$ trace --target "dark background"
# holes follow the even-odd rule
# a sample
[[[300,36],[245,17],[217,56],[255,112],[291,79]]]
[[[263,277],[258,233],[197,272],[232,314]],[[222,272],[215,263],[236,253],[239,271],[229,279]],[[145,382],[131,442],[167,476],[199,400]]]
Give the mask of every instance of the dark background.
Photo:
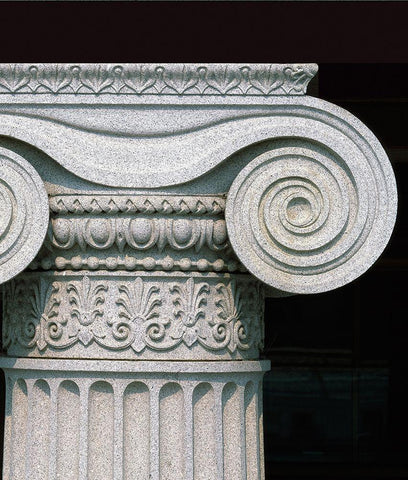
[[[266,341],[265,356],[272,361],[272,371],[266,375],[264,391],[266,468],[268,479],[334,478],[339,479],[408,479],[408,433],[407,286],[408,261],[406,251],[408,236],[408,95],[406,89],[408,64],[321,64],[318,76],[310,89],[320,97],[342,106],[360,118],[377,136],[388,154],[396,176],[399,198],[397,223],[391,241],[382,256],[370,270],[353,283],[331,292],[309,296],[299,296],[268,300],[266,311]]]
[[[396,175],[399,194],[399,209],[396,228],[389,245],[379,261],[365,274],[348,286],[324,294],[268,300],[266,311],[266,339],[265,356],[272,360],[272,371],[266,375],[264,392],[266,480],[292,479],[408,479],[408,389],[406,273],[408,269],[407,245],[408,143],[408,79],[407,2],[214,2],[0,2],[0,62],[283,62],[318,62],[321,70],[309,88],[312,94],[342,106],[357,116],[375,133],[388,153]]]

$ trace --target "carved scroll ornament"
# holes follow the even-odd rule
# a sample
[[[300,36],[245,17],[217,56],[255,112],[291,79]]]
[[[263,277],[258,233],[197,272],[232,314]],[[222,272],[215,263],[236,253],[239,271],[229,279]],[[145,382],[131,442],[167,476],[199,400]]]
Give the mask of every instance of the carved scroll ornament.
[[[42,180],[33,167],[23,158],[10,150],[0,147],[0,283],[5,282],[19,273],[26,268],[38,252],[44,240],[48,226],[49,212],[47,194]]]
[[[349,283],[368,269],[382,253],[391,235],[396,218],[397,198],[395,179],[388,158],[376,138],[363,124],[346,112],[338,109],[336,123],[330,115],[318,117],[307,125],[301,122],[293,127],[293,135],[271,141],[269,148],[260,155],[248,154],[248,164],[236,177],[228,194],[226,210],[226,220],[230,243],[239,259],[251,273],[277,291],[304,294],[328,291]]]

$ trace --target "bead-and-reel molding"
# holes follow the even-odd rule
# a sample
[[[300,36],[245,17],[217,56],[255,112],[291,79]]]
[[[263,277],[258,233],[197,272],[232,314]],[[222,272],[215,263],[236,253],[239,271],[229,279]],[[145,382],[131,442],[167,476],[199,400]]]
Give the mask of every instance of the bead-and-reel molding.
[[[49,212],[47,193],[43,181],[31,164],[13,151],[0,147],[0,284],[8,280],[24,270],[33,259],[43,243],[48,226]]]
[[[281,137],[270,141],[268,150],[260,154],[249,151],[249,162],[236,177],[227,196],[226,221],[230,241],[240,260],[252,274],[276,290],[276,297],[280,292],[306,294],[317,293],[335,289],[352,281],[369,268],[380,255],[388,242],[395,222],[397,203],[397,196],[394,175],[385,153],[377,140],[370,137],[370,145],[354,128],[351,136],[322,123],[320,129],[309,130],[310,135]],[[361,129],[373,136],[357,119]]]

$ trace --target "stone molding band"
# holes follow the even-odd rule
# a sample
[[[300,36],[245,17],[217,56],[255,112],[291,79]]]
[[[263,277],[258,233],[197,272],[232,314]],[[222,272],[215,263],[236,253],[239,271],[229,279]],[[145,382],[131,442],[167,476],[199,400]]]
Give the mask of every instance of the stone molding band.
[[[213,274],[209,276],[186,274],[177,274],[157,276],[153,273],[115,275],[65,272],[61,274],[24,274],[4,285],[3,346],[10,355],[64,358],[159,359],[161,355],[170,360],[187,359],[193,356],[194,360],[229,359],[257,359],[263,342],[263,290],[259,282],[246,275]]]
[[[51,216],[47,236],[40,254],[29,266],[29,270],[104,270],[115,271],[119,270],[134,271],[199,271],[230,272],[247,270],[237,261],[228,242],[224,214],[226,199],[221,195],[158,195],[72,195],[53,195],[49,197]]]
[[[140,360],[136,362],[124,360],[120,362],[109,360],[69,359],[25,358],[9,356],[5,357],[0,356],[1,368],[8,369],[11,375],[14,370],[44,372],[48,372],[48,376],[52,376],[52,372],[64,372],[79,373],[94,372],[103,374],[110,373],[125,377],[138,373],[180,373],[188,378],[189,375],[195,373],[212,374],[223,373],[227,374],[264,373],[270,370],[270,360],[221,361],[213,361],[207,360],[202,362],[180,361],[176,361],[166,362],[166,371],[163,372],[163,365],[161,362]]]
[[[50,211],[55,214],[64,215],[74,214],[79,215],[88,214],[92,215],[107,214],[132,214],[137,213],[147,215],[175,215],[186,216],[191,215],[195,216],[218,215],[222,214],[225,210],[226,199],[219,195],[134,195],[100,195],[50,195],[49,199]]]
[[[281,95],[304,95],[309,82],[317,72],[317,64],[235,64],[231,65],[219,64],[105,64],[101,65],[89,64],[0,64],[0,94],[28,94],[81,95],[85,94],[100,95],[203,95],[207,96],[220,95],[258,96]]]

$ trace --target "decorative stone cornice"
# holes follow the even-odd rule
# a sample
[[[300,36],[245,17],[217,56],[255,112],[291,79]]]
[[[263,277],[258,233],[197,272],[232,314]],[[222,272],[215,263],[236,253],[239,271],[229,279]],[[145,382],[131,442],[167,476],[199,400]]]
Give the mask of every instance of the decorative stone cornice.
[[[317,64],[9,64],[0,64],[0,94],[60,94],[79,95],[83,94],[104,95],[227,95],[254,96],[283,95],[304,95],[309,82],[317,72]]]

